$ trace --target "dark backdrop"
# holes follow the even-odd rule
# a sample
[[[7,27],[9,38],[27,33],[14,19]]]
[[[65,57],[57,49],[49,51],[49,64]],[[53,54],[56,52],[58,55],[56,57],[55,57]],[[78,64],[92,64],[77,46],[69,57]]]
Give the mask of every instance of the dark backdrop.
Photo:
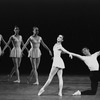
[[[81,50],[84,46],[90,48],[91,53],[93,53],[99,50],[100,50],[100,44],[99,46],[100,40],[100,36],[99,38],[100,30],[100,1],[98,0],[0,0],[0,34],[2,34],[6,42],[8,41],[9,37],[13,34],[14,34],[13,30],[15,25],[19,26],[20,30],[20,33],[22,36],[25,43],[26,41],[31,34],[32,36],[32,27],[35,26],[39,27],[40,31],[40,35],[51,50],[53,46],[56,41],[58,34],[60,34],[64,35],[64,39],[63,46],[68,50],[82,55]],[[86,65],[80,60],[76,58],[72,59],[71,61],[67,54],[65,54],[61,56],[64,60],[66,67],[64,70],[64,74],[88,74],[89,71]],[[52,64],[52,60],[50,56],[49,55],[48,51],[41,46],[42,55],[41,60],[40,66],[38,70],[39,74],[48,74],[50,70]],[[9,49],[7,49],[4,55],[0,57],[0,74],[8,74],[11,70],[13,66],[13,64],[11,58],[9,58]],[[29,59],[28,57],[27,59],[27,53],[28,52],[24,51],[24,54],[20,68],[20,73],[23,74],[29,74],[31,70],[31,65]],[[3,49],[3,45],[2,43],[2,47]],[[98,61],[100,60],[98,57]]]

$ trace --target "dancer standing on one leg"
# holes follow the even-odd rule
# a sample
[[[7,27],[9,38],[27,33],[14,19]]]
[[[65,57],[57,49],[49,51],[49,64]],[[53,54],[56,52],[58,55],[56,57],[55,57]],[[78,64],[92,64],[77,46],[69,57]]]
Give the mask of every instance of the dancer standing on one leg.
[[[24,49],[30,42],[31,46],[31,49],[29,51],[29,55],[28,56],[30,59],[32,67],[32,70],[29,76],[29,83],[32,79],[34,73],[36,81],[37,82],[33,83],[38,85],[39,84],[38,75],[37,69],[38,69],[40,62],[41,55],[40,46],[40,42],[49,52],[51,56],[52,54],[50,50],[43,41],[42,37],[41,37],[38,35],[39,31],[40,30],[36,27],[33,27],[33,35],[29,37],[27,41],[22,49],[22,53]]]
[[[89,90],[82,91],[82,92],[78,90],[78,91],[73,94],[74,95],[95,95],[97,92],[99,77],[100,77],[99,74],[99,64],[97,60],[97,58],[100,54],[100,51],[93,54],[91,54],[88,48],[83,48],[82,51],[85,56],[83,56],[73,53],[71,53],[72,55],[79,58],[83,61],[84,61],[88,68],[89,68],[90,72],[90,76],[88,77],[90,77],[91,85],[91,89]]]
[[[12,51],[11,49],[10,57],[12,57],[13,62],[14,66],[9,76],[11,78],[16,71],[17,76],[17,80],[13,82],[21,83],[20,82],[20,78],[19,69],[21,61],[22,55],[21,48],[21,44],[24,45],[22,38],[21,34],[20,36],[19,33],[19,27],[15,26],[14,30],[15,34],[10,37],[8,43],[7,44],[4,48],[3,51],[4,53],[4,51],[7,47],[8,45],[9,47],[9,45],[12,41],[13,47]]]
[[[65,67],[64,63],[61,57],[60,57],[62,52],[66,53],[70,55],[71,58],[72,56],[71,57],[70,52],[63,48],[61,42],[62,44],[63,38],[62,34],[61,36],[60,34],[57,38],[57,42],[54,46],[53,48],[54,54],[52,67],[49,75],[48,79],[44,85],[40,90],[38,93],[39,96],[44,92],[46,87],[50,84],[55,74],[57,73],[59,80],[59,91],[58,95],[61,96],[62,96],[63,82],[62,73],[63,75],[63,70]]]

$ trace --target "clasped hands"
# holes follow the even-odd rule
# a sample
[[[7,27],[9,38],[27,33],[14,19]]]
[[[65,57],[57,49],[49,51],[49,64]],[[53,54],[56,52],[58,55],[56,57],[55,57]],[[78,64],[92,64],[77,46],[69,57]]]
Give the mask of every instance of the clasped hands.
[[[69,53],[69,57],[72,59],[73,58],[72,53]]]

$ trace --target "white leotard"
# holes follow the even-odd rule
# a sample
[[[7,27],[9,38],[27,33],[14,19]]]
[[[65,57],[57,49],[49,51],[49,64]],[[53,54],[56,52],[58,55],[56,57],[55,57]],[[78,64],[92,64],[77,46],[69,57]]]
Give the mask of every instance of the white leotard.
[[[63,68],[61,69],[65,68],[65,66],[62,58],[61,57],[62,48],[63,48],[61,44],[56,43],[53,48],[54,55],[53,62],[52,66],[60,68]]]

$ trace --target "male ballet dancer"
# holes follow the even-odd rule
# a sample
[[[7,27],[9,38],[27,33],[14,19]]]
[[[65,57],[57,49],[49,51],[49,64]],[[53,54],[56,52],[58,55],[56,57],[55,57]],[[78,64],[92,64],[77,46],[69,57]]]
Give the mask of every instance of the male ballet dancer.
[[[82,92],[78,90],[79,91],[77,91],[72,95],[95,95],[97,92],[99,77],[100,77],[99,74],[99,64],[97,60],[97,58],[100,54],[100,51],[96,52],[93,54],[91,54],[88,48],[83,48],[82,51],[85,56],[82,56],[74,53],[70,53],[74,56],[77,57],[83,61],[84,61],[85,65],[86,64],[90,71],[90,75],[89,75],[91,83],[91,89],[89,90],[82,91]]]

